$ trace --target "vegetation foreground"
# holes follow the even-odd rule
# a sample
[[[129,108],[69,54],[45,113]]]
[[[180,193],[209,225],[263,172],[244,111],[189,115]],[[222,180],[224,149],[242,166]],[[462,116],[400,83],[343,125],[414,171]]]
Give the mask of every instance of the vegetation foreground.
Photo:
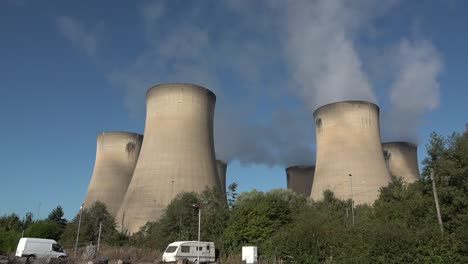
[[[274,259],[288,260],[294,263],[468,263],[468,126],[462,134],[454,133],[446,138],[433,132],[427,146],[427,156],[423,162],[421,181],[407,185],[397,178],[387,187],[382,188],[380,196],[373,206],[356,206],[354,225],[351,215],[351,201],[337,200],[331,192],[324,193],[324,200],[317,202],[287,190],[278,189],[267,192],[251,191],[237,195],[235,182],[229,186],[227,207],[225,195],[213,190],[207,190],[201,194],[191,193],[180,193],[168,207],[163,217],[157,223],[148,223],[136,234],[128,236],[121,230],[116,230],[113,218],[102,203],[97,203],[91,208],[82,210],[79,244],[81,249],[92,241],[98,241],[99,224],[102,220],[101,250],[99,254],[115,259],[126,259],[136,262],[152,262],[160,257],[166,246],[171,242],[181,240],[196,240],[198,229],[198,212],[191,206],[196,203],[202,206],[201,233],[202,240],[215,242],[223,263],[240,263],[240,247],[247,245],[257,245],[264,263],[273,263]],[[26,214],[22,219],[15,214],[0,216],[0,252],[13,253],[23,232],[25,237],[51,238],[60,242],[72,257],[79,218],[78,214],[69,222],[63,218],[63,210],[59,205],[44,220],[34,221],[31,213]],[[443,233],[438,224],[430,176],[431,168],[434,172],[441,211],[443,226]]]

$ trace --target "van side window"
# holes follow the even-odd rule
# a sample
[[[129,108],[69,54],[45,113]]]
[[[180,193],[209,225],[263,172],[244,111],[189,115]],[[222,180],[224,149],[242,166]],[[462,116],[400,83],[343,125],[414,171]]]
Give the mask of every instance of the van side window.
[[[190,253],[190,247],[188,246],[181,246],[181,252],[184,253]]]
[[[209,251],[210,250],[210,246],[208,244],[207,246],[207,250]]]
[[[59,246],[61,245],[56,244],[52,244],[52,250],[56,252],[63,252],[63,249]]]

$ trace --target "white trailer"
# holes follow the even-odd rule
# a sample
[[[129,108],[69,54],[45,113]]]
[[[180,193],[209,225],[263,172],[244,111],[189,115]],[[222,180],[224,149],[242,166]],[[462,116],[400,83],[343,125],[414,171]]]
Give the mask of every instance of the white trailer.
[[[242,249],[242,263],[247,264],[254,264],[258,263],[258,259],[257,248],[256,246],[243,246]]]
[[[197,263],[213,263],[216,261],[215,250],[215,246],[214,242],[204,242],[200,241],[197,249],[198,241],[177,241],[168,245],[162,257],[162,263],[174,263],[180,260],[186,259],[192,262]],[[200,257],[198,262],[198,256]]]
[[[26,257],[31,260],[37,258],[61,258],[68,257],[68,255],[56,241],[51,239],[31,238],[21,238],[18,244],[15,256],[22,257]]]

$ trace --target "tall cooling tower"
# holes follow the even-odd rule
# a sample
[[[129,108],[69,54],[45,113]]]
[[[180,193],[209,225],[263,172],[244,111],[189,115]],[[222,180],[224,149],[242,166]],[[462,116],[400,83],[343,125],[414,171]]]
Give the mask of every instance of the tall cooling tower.
[[[403,180],[408,183],[411,183],[419,180],[419,172],[417,156],[417,145],[407,142],[389,142],[382,144],[384,155],[390,174],[395,177],[402,177]]]
[[[213,92],[205,88],[190,84],[170,83],[157,85],[148,90],[146,96],[147,111],[144,138],[140,155],[134,174],[117,217],[118,226],[123,230],[127,230],[130,234],[136,232],[149,221],[155,221],[159,219],[170,202],[179,192],[201,192],[207,187],[213,187],[220,188],[220,182],[217,176],[216,161],[214,152],[213,131],[213,122],[216,97]]]
[[[227,165],[224,161],[218,160],[216,160],[217,169],[217,173],[220,183],[221,188],[224,194],[225,192],[226,194],[226,177]]]
[[[313,184],[315,167],[313,166],[291,166],[286,169],[287,181],[287,188],[293,191],[304,195],[308,197],[311,193],[311,189]]]
[[[84,201],[84,207],[88,208],[92,206],[94,202],[99,201],[105,204],[109,212],[114,216],[117,214],[132,177],[139,155],[143,136],[135,133],[115,131],[103,132],[97,136],[97,145],[96,156],[93,173],[89,185]]]
[[[317,152],[315,173],[311,196],[315,200],[323,199],[323,193],[326,189],[333,191],[336,197],[342,199],[353,198],[355,204],[372,204],[378,197],[380,188],[387,185],[391,179],[385,162],[380,141],[379,118],[379,107],[372,103],[360,101],[345,101],[329,104],[318,108],[314,113],[314,117],[316,129],[316,136]]]

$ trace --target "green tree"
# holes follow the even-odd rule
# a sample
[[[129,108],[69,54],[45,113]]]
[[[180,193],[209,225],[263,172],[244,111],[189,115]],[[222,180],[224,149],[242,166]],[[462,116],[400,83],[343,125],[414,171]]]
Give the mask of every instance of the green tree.
[[[207,189],[200,194],[192,193],[179,193],[168,206],[159,221],[152,223],[148,223],[137,233],[132,236],[132,240],[135,244],[146,247],[158,248],[163,251],[170,242],[181,240],[197,240],[198,234],[198,209],[193,206],[195,203],[201,207],[201,240],[215,241],[215,243],[219,242],[226,225],[228,216],[228,212],[224,194],[215,189]]]
[[[79,244],[82,245],[93,241],[95,242],[98,240],[99,228],[100,223],[102,222],[102,229],[101,238],[102,242],[106,242],[112,245],[120,244],[122,241],[122,237],[115,228],[114,218],[107,210],[105,205],[97,200],[90,208],[81,209],[81,223],[79,239]],[[63,246],[72,246],[75,242],[80,215],[80,211],[71,222],[68,223],[60,239]]]
[[[8,253],[16,251],[16,247],[21,236],[20,232],[13,230],[6,230],[6,228],[2,227],[0,227],[0,253]]]
[[[42,238],[50,239],[59,240],[62,233],[62,229],[56,222],[48,220],[40,220],[42,221],[38,221],[31,223],[25,231],[25,236],[27,237]]]
[[[263,242],[273,234],[277,232],[281,227],[291,222],[294,214],[300,212],[300,208],[306,205],[306,197],[292,192],[288,190],[273,190],[266,193],[255,191],[240,194],[232,212],[223,238],[224,243],[223,248],[227,251],[231,251],[238,250],[242,245],[253,244],[258,244]]]
[[[56,223],[61,227],[63,228],[66,226],[67,222],[67,220],[63,218],[64,214],[63,209],[60,205],[58,206],[50,212],[47,219]]]

